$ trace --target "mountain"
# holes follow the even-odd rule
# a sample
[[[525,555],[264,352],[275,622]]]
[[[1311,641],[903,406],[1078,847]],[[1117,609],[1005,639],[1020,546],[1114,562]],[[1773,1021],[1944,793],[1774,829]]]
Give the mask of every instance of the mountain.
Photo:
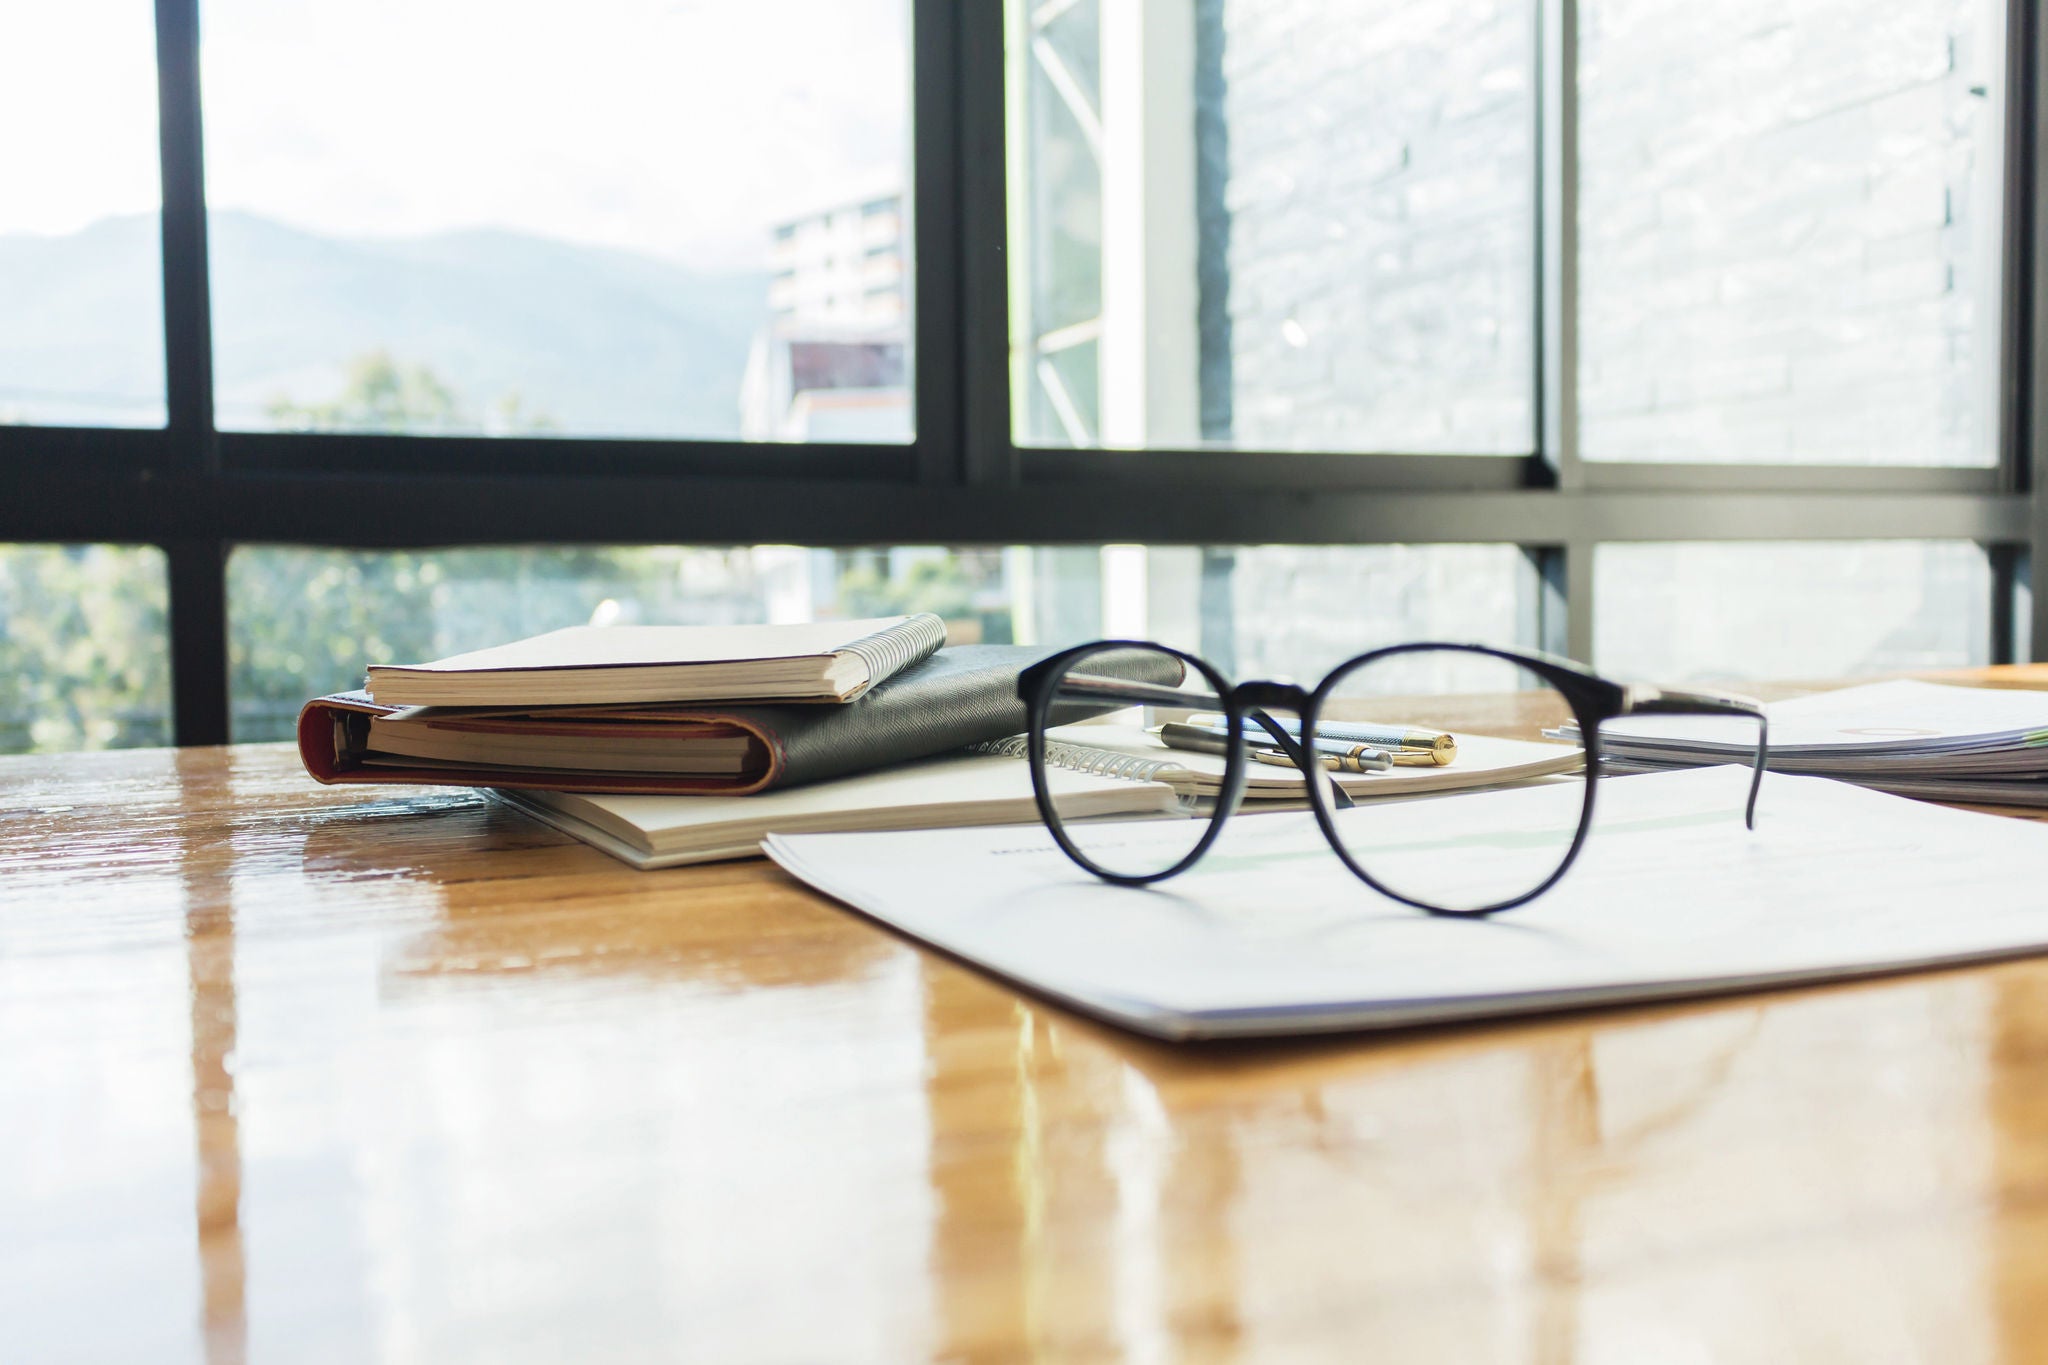
[[[0,236],[0,421],[158,426],[164,419],[163,339],[160,306],[160,252],[154,214],[103,220],[71,235],[58,237]]]
[[[403,239],[331,238],[242,213],[215,212],[210,243],[218,416],[223,429],[264,428],[271,402],[329,403],[343,390],[349,361],[381,349],[403,366],[423,365],[456,392],[471,426],[510,397],[566,434],[736,437],[738,392],[749,344],[767,316],[764,274],[701,275],[653,257],[496,230],[474,230]],[[24,420],[160,421],[162,388],[156,217],[141,215],[104,220],[63,238],[0,236],[0,414],[13,407]]]

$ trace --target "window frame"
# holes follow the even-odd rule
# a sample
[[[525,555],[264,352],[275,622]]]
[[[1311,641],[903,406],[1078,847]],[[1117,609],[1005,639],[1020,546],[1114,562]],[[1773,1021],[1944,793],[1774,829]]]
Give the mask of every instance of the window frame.
[[[1313,544],[1498,542],[1523,547],[1544,585],[1530,643],[1592,662],[1594,550],[1600,542],[1963,539],[1984,545],[1992,568],[1992,661],[2048,657],[2048,612],[2033,613],[2028,639],[2016,638],[2018,592],[2047,592],[2048,424],[2035,421],[2036,394],[2048,393],[2048,354],[2034,300],[2048,296],[2040,73],[2048,68],[2038,0],[2009,0],[2007,10],[1997,466],[1983,470],[1593,462],[1577,458],[1575,374],[1576,0],[1537,0],[1536,404],[1536,448],[1527,455],[1460,456],[1197,449],[1048,449],[1016,444],[1011,423],[1004,5],[911,0],[913,297],[916,437],[909,445],[784,444],[678,439],[432,437],[218,431],[214,425],[197,0],[156,0],[167,418],[161,430],[0,426],[0,540],[155,543],[168,556],[174,733],[180,745],[229,739],[226,555],[238,542],[358,548],[601,543]]]

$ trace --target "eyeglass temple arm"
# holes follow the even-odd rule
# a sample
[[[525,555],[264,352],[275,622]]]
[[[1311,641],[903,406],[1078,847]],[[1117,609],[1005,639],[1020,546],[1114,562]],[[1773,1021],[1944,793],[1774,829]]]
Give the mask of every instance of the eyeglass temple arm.
[[[1105,676],[1069,673],[1059,678],[1058,694],[1070,699],[1116,701],[1128,704],[1150,704],[1195,710],[1222,706],[1222,700],[1206,692],[1190,692],[1167,686]]]
[[[1333,809],[1349,809],[1355,804],[1343,787],[1316,757],[1310,755],[1302,741],[1278,722],[1264,708],[1252,707],[1245,713],[1267,732],[1274,742],[1302,774],[1305,782],[1321,783]]]
[[[1704,690],[1632,685],[1626,688],[1618,715],[1665,714],[1726,715],[1754,720],[1758,728],[1757,746],[1745,814],[1746,827],[1754,830],[1756,805],[1768,754],[1768,721],[1759,702],[1739,694]]]

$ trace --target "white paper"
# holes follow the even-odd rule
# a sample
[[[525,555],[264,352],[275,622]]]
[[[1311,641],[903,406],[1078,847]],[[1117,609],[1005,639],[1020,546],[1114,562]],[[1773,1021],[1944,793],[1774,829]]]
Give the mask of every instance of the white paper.
[[[1822,779],[1767,776],[1755,832],[1740,820],[1749,773],[1723,767],[1608,780],[1600,787],[1595,824],[1579,860],[1556,888],[1527,906],[1487,920],[1436,919],[1379,896],[1341,865],[1308,814],[1238,815],[1193,871],[1141,891],[1105,884],[1072,864],[1040,829],[772,837],[766,851],[794,875],[883,921],[1084,1010],[1151,1033],[1177,1037],[1383,1026],[1726,989],[2032,951],[2048,946],[2048,827],[1924,804]],[[1376,820],[1375,836],[1420,847],[1464,840],[1482,857],[1469,832],[1509,820],[1567,819],[1579,784],[1561,784],[1362,807],[1341,818]],[[1176,836],[1134,823],[1131,838]]]
[[[1924,752],[2048,742],[2048,692],[1951,686],[1910,680],[1897,680],[1826,692],[1766,705],[1772,755],[1846,756]],[[1657,740],[1728,750],[1741,747],[1751,736],[1727,718],[1646,715],[1609,721],[1599,730],[1604,741]]]

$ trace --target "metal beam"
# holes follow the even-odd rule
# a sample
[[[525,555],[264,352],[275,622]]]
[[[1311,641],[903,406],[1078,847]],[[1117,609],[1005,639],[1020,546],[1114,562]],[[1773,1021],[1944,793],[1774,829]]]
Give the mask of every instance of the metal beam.
[[[226,588],[227,547],[219,541],[203,539],[169,540],[162,545],[167,558],[174,742],[181,745],[226,744],[230,739],[228,626]]]
[[[1987,663],[2008,664],[2016,662],[2021,642],[2018,638],[2017,612],[2020,574],[2025,558],[2022,547],[2008,544],[1983,546],[1990,572],[1990,614]]]
[[[1010,171],[1007,113],[1006,6],[998,2],[957,5],[959,63],[950,88],[959,129],[960,309],[964,320],[960,340],[963,473],[969,483],[1002,486],[1017,478],[1016,452],[1011,443],[1009,230],[1007,177]]]
[[[2005,291],[2025,291],[2016,304],[2025,322],[2016,333],[2020,355],[2014,366],[2024,385],[2014,469],[2025,471],[2029,506],[2026,540],[2031,616],[2025,659],[2048,660],[2048,612],[2038,607],[2048,595],[2048,495],[2048,421],[2043,420],[2039,398],[2048,384],[2048,336],[2044,336],[2043,302],[2048,300],[2048,210],[2042,196],[2048,189],[2048,126],[2048,101],[2041,98],[2037,81],[2048,68],[2048,25],[2042,24],[2038,0],[2010,0],[2007,116],[2017,128],[2017,140],[2009,146],[2008,195],[2018,222],[2016,249],[2008,253]]]
[[[1536,203],[1536,293],[1538,317],[1535,384],[1538,447],[1561,488],[1581,488],[1584,476],[1578,445],[1577,349],[1578,291],[1577,0],[1540,0],[1537,6]]]
[[[1698,494],[1246,489],[1181,484],[1121,492],[1099,483],[1034,482],[1018,487],[942,487],[833,480],[466,477],[367,473],[356,477],[236,472],[211,477],[43,468],[0,471],[0,540],[207,540],[381,546],[517,543],[1037,544],[1131,542],[1165,544],[1573,543],[1611,541],[1720,541],[1946,539],[2022,544],[2038,510],[2025,495],[1752,493]]]
[[[198,0],[156,0],[156,18],[161,186],[162,288],[167,393],[166,466],[204,485],[218,482],[222,470],[213,419],[213,381],[208,248],[200,77]],[[174,740],[181,745],[226,743],[230,737],[225,543],[213,538],[163,538],[168,572],[167,629],[169,633]],[[148,497],[148,471],[141,475],[140,491]],[[93,527],[85,538],[100,538]]]
[[[954,483],[964,478],[963,456],[965,434],[960,381],[961,343],[966,324],[961,311],[960,273],[965,239],[960,197],[961,137],[956,111],[961,71],[959,45],[961,8],[951,0],[912,0],[912,187],[905,200],[911,207],[912,292],[916,473],[923,483]]]
[[[158,0],[155,6],[162,203],[161,221],[168,430],[175,439],[180,463],[204,473],[217,469],[218,451],[212,439],[212,362],[200,78],[198,0]]]
[[[862,479],[907,482],[924,472],[919,447],[868,443],[802,443],[699,440],[394,435],[343,433],[227,432],[218,436],[222,468],[235,473],[290,473],[347,477],[362,474],[506,477],[660,478],[683,484],[696,477],[781,478],[795,484],[814,479]],[[943,432],[929,448],[951,455]]]

